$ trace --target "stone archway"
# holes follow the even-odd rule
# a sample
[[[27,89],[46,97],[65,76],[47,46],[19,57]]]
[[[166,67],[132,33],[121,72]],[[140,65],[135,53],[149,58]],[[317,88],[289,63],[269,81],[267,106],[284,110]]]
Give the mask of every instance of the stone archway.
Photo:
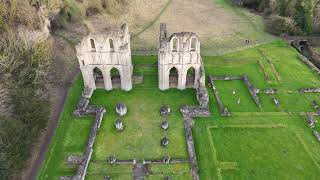
[[[178,71],[176,67],[172,67],[169,72],[169,88],[177,88],[178,86],[179,79],[179,75]]]
[[[110,71],[110,76],[111,80],[112,88],[121,88],[121,77],[120,70],[116,69],[118,68],[113,67]]]
[[[105,86],[104,81],[104,77],[102,71],[97,67],[96,66],[93,70],[93,76],[96,88],[103,88],[104,90]]]
[[[195,84],[195,72],[196,74],[195,68],[191,66],[187,71],[186,78],[186,88],[193,88]]]

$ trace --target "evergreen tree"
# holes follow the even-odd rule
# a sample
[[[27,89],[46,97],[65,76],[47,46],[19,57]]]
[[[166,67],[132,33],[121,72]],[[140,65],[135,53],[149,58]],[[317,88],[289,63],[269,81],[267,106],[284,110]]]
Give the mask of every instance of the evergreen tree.
[[[313,18],[312,11],[312,1],[310,0],[297,0],[295,7],[295,16],[294,18],[298,26],[301,30],[307,34],[310,34],[312,31],[312,24],[313,20],[311,19]]]

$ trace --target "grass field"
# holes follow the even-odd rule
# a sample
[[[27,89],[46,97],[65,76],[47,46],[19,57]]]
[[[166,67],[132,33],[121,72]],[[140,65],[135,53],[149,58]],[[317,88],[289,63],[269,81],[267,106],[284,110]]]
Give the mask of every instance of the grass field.
[[[262,90],[269,87],[277,88],[279,93],[274,96],[280,100],[280,106],[276,108],[270,96],[260,93],[262,108],[257,108],[242,81],[216,81],[216,85],[223,103],[230,109],[232,117],[220,117],[218,108],[212,90],[208,88],[210,99],[210,107],[213,115],[209,118],[197,118],[193,128],[193,132],[201,179],[319,179],[320,169],[320,144],[315,139],[305,122],[306,117],[299,113],[315,111],[311,105],[311,101],[315,100],[320,103],[320,96],[316,94],[299,94],[296,89],[306,87],[320,87],[319,76],[298,59],[298,53],[284,42],[276,41],[275,42],[235,53],[218,56],[203,56],[207,75],[241,75],[246,74],[256,87]],[[134,74],[145,75],[143,84],[136,85],[132,91],[126,92],[116,90],[108,92],[99,89],[94,93],[91,103],[101,105],[107,108],[107,112],[105,116],[95,144],[93,158],[89,165],[87,179],[100,179],[105,175],[109,175],[115,179],[132,179],[132,166],[123,165],[119,166],[109,165],[106,161],[107,157],[114,154],[120,159],[133,158],[140,160],[150,158],[160,158],[165,155],[176,157],[187,158],[182,117],[178,110],[181,104],[197,104],[194,90],[189,89],[185,91],[173,90],[162,92],[157,89],[157,67],[142,67],[138,64],[152,64],[156,62],[157,56],[142,57],[136,56],[133,59],[135,65]],[[75,167],[68,166],[63,162],[70,154],[81,154],[84,149],[90,126],[93,121],[92,117],[78,119],[73,117],[71,113],[74,109],[82,88],[82,81],[79,77],[75,82],[71,90],[56,132],[39,175],[37,179],[55,179],[63,175],[71,175],[75,173]],[[152,174],[145,179],[162,179],[169,174],[173,179],[191,179],[189,164],[177,165],[151,165]],[[162,104],[167,104],[172,107],[173,113],[169,118],[170,126],[168,136],[171,141],[167,148],[163,148],[159,145],[159,141],[164,135],[159,126],[161,120],[159,109]],[[115,115],[115,105],[119,102],[123,102],[128,105],[129,112],[124,118],[125,130],[120,133],[116,132],[114,127]],[[241,98],[241,104],[237,104],[237,98]],[[236,90],[236,95],[232,94],[232,90]],[[269,76],[269,80],[265,80],[265,76]]]
[[[311,105],[312,100],[319,102],[320,98],[319,94],[299,94],[296,89],[304,87],[316,87],[320,85],[318,76],[298,59],[298,53],[283,42],[273,42],[273,43],[240,52],[214,57],[205,57],[206,73],[213,75],[236,75],[247,74],[256,87],[263,89],[269,87],[277,88],[279,92],[275,97],[280,100],[280,107],[275,106],[270,96],[259,94],[263,106],[259,111],[241,81],[215,81],[220,96],[226,107],[230,108],[232,117],[220,117],[216,101],[211,90],[209,92],[212,112],[214,114],[212,118],[198,118],[193,128],[201,179],[319,179],[320,167],[320,156],[319,151],[320,145],[315,139],[305,122],[306,116],[300,116],[300,112],[314,111]],[[237,104],[237,97],[241,98],[241,104]],[[264,80],[266,75],[270,76],[269,81]],[[262,69],[258,61],[265,67]],[[236,94],[231,93],[235,88]],[[268,61],[272,62],[274,69]],[[207,148],[209,143],[212,148]]]
[[[123,13],[104,13],[83,19],[83,22],[72,24],[70,28],[66,31],[62,30],[57,33],[76,45],[86,33],[86,30],[102,32],[108,27],[119,26],[123,23],[127,23],[129,27],[130,33],[132,33],[131,46],[134,55],[147,55],[151,54],[156,55],[159,44],[158,40],[160,23],[166,23],[169,37],[174,32],[188,31],[195,32],[200,38],[202,49],[201,47],[202,54],[210,56],[223,54],[253,47],[257,45],[264,44],[272,41],[276,38],[264,31],[264,26],[263,17],[249,12],[247,9],[236,6],[228,0],[154,0],[150,1],[142,0],[131,0],[119,5],[113,9]],[[246,40],[250,40],[250,44],[246,44]],[[75,0],[67,0],[72,2]]]
[[[180,106],[184,104],[195,104],[195,98],[188,98],[191,97],[195,97],[194,90],[180,91],[174,90],[167,92],[162,92],[156,87],[150,84],[157,84],[157,77],[144,77],[145,84],[136,87],[128,93],[125,93],[119,90],[115,91],[107,92],[103,90],[95,92],[92,98],[92,104],[102,105],[108,108],[108,115],[104,118],[100,132],[97,137],[93,159],[101,160],[105,160],[108,156],[115,155],[120,159],[131,159],[135,158],[139,161],[146,159],[161,159],[163,156],[168,155],[172,157],[187,158],[187,154],[184,135],[184,129],[182,116],[179,110]],[[168,138],[173,142],[166,148],[160,147],[160,141],[165,135],[164,131],[159,127],[162,121],[159,110],[162,105],[169,105],[172,109],[172,113],[168,120],[170,124],[170,129],[167,134]],[[121,102],[127,105],[128,109],[128,114],[123,119],[125,127],[124,131],[120,133],[116,130],[114,125],[116,118],[115,111],[115,107],[118,102]],[[145,82],[150,80],[150,83]]]
[[[136,159],[139,163],[144,160],[161,159],[165,156],[176,158],[188,159],[183,121],[183,119],[179,109],[181,105],[190,104],[196,104],[195,90],[191,89],[183,91],[176,90],[160,91],[157,84],[156,68],[137,68],[135,73],[149,74],[151,76],[144,76],[144,83],[135,86],[130,92],[126,92],[118,90],[108,92],[104,90],[96,90],[91,100],[91,104],[106,107],[107,111],[96,139],[92,161],[89,166],[87,179],[94,179],[108,175],[115,179],[127,179],[127,177],[132,177],[133,167],[124,165],[118,166],[112,166],[108,164],[107,160],[109,156],[114,155],[119,159],[123,160],[130,159]],[[71,117],[82,88],[82,79],[78,78],[75,82],[71,90],[66,107],[61,117],[57,133],[55,137],[48,153],[48,157],[39,176],[39,179],[56,179],[63,175],[71,175],[75,173],[75,168],[65,164],[65,159],[72,154],[81,154],[84,148],[90,125],[92,122],[92,117],[78,119],[80,118]],[[147,179],[160,179],[168,175],[181,179],[191,179],[188,163],[167,166],[159,165],[153,165],[151,168],[152,173]],[[123,118],[125,129],[123,132],[117,132],[114,124],[116,119],[115,110],[115,105],[120,102],[125,103],[128,108],[128,114]],[[166,134],[160,127],[162,120],[159,110],[162,105],[169,105],[173,111],[168,118],[169,124],[169,129]],[[160,140],[165,136],[169,138],[170,144],[165,148],[160,145]],[[142,57],[138,58],[139,64],[147,60]],[[148,58],[148,62],[155,57]]]

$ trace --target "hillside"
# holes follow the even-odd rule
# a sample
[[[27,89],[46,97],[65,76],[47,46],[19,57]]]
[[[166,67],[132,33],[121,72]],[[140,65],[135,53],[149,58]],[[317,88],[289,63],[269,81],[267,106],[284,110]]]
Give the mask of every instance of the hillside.
[[[169,32],[190,31],[194,32],[200,37],[202,54],[207,55],[213,55],[222,54],[227,52],[231,52],[272,41],[275,38],[264,31],[264,26],[262,17],[251,13],[245,9],[239,8],[222,0],[201,0],[197,1],[187,0],[156,0],[152,1],[140,0],[132,0],[125,3],[119,3],[116,9],[108,10],[101,10],[101,14],[94,15],[87,17],[85,15],[81,21],[85,24],[89,31],[101,31],[105,28],[120,24],[126,22],[129,26],[130,32],[132,32],[132,48],[135,54],[157,54],[156,50],[158,46],[159,26],[160,22],[167,23]],[[66,31],[61,31],[60,35],[64,36],[75,43],[74,34],[71,34]],[[244,43],[246,40],[250,40],[249,44]],[[69,29],[76,29],[74,27]]]

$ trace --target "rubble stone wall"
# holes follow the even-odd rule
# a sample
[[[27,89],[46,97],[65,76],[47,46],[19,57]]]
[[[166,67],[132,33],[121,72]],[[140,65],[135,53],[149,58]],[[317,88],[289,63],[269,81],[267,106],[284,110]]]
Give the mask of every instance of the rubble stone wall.
[[[84,90],[76,108],[74,112],[74,116],[80,117],[94,114],[95,116],[95,120],[91,128],[91,129],[87,142],[84,154],[81,158],[82,159],[78,164],[76,175],[71,177],[62,177],[59,179],[67,180],[65,179],[72,180],[84,180],[85,178],[89,162],[90,162],[93,150],[93,146],[99,129],[100,129],[101,123],[105,112],[106,112],[105,108],[101,107],[88,106],[92,93],[92,89],[85,87],[85,90]],[[76,161],[79,159],[75,158],[74,160]]]

